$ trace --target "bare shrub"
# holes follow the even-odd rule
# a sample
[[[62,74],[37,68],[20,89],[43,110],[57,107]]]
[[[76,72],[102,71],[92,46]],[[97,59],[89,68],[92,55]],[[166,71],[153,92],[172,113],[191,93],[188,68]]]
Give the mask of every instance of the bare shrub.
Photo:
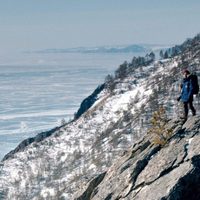
[[[172,133],[172,129],[170,129],[166,128],[167,122],[168,124],[169,119],[167,118],[166,111],[163,107],[160,107],[155,113],[154,111],[151,121],[151,125],[152,125],[150,129],[148,131],[148,135],[149,133],[152,137],[152,141],[154,144],[158,144],[162,146],[164,146],[167,142],[170,137],[171,137]]]

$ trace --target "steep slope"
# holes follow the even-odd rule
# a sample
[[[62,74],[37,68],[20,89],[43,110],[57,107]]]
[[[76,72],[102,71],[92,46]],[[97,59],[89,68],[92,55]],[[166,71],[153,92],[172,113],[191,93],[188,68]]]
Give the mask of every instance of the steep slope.
[[[172,136],[169,140],[169,143],[162,148],[158,145],[151,144],[151,140],[147,135],[140,141],[134,144],[134,146],[126,153],[127,154],[116,161],[104,174],[93,180],[92,180],[87,188],[76,200],[117,200],[147,200],[170,200],[200,200],[200,145],[199,147],[200,139],[200,117],[192,117],[183,126],[177,121],[173,121],[169,122],[169,126],[173,128],[174,131]]]
[[[183,45],[181,53],[169,59],[154,62],[149,65],[139,65],[135,66],[133,62],[126,64],[127,70],[126,76],[122,78],[117,78],[114,80],[115,86],[111,93],[105,86],[95,97],[96,101],[91,103],[91,107],[86,108],[79,118],[50,132],[47,138],[42,137],[42,140],[34,140],[21,148],[8,155],[1,164],[0,183],[0,194],[2,198],[14,200],[15,199],[64,199],[71,200],[78,196],[74,194],[85,184],[99,174],[103,174],[91,183],[97,185],[106,178],[104,173],[112,164],[117,159],[130,147],[144,136],[150,125],[150,120],[153,112],[157,110],[159,106],[164,106],[170,118],[176,118],[179,110],[179,105],[176,101],[180,76],[180,72],[186,63],[191,66],[191,70],[195,70],[197,74],[200,74],[200,35]],[[148,142],[148,149],[154,147]],[[195,100],[196,108],[198,105],[198,99]],[[158,150],[156,146],[153,152]],[[151,157],[151,152],[147,160]]]

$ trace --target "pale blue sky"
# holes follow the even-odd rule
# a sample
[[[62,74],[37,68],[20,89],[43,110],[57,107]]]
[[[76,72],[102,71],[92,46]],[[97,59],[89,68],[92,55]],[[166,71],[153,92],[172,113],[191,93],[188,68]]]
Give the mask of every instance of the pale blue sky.
[[[19,51],[52,48],[66,48],[70,47],[121,44],[146,43],[162,43],[166,44],[179,43],[183,42],[186,38],[195,36],[200,30],[200,0],[107,0],[0,0],[0,52],[10,50],[15,50]]]

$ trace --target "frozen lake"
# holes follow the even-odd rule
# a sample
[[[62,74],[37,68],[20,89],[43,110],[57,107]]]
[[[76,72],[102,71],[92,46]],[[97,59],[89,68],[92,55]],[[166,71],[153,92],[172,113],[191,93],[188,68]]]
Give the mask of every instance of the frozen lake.
[[[42,131],[51,129],[61,124],[62,119],[68,120],[73,117],[83,99],[89,95],[99,84],[103,83],[106,75],[115,71],[119,65],[126,60],[130,62],[134,54],[126,53],[118,54],[100,54],[58,53],[56,54],[24,54],[19,57],[14,58],[8,61],[5,58],[0,60],[0,160],[7,153],[18,145],[18,143],[27,138],[33,136]]]

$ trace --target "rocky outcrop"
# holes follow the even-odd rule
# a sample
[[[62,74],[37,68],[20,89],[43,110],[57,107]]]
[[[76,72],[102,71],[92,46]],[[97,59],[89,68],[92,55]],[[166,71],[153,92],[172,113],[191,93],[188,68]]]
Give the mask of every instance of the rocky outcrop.
[[[103,85],[98,86],[92,94],[82,101],[82,102],[79,109],[78,110],[74,117],[76,119],[77,119],[91,107],[95,102],[99,93],[105,88],[105,84],[101,84]]]
[[[57,131],[61,128],[63,127],[61,126],[59,127],[57,127],[52,129],[48,131],[45,131],[40,133],[34,137],[28,138],[22,141],[15,149],[11,151],[7,154],[6,154],[2,160],[3,161],[8,160],[6,159],[12,158],[14,154],[18,152],[23,151],[26,147],[34,142],[39,142],[45,139],[46,138],[51,136],[51,135],[56,133],[56,131]]]
[[[150,136],[146,135],[142,140],[134,144],[132,148],[107,171],[105,176],[98,185],[88,184],[85,189],[82,195],[88,191],[90,191],[90,198],[84,198],[84,200],[90,199],[95,200],[164,200],[184,200],[188,199],[193,200],[200,200],[200,121],[200,117],[191,117],[183,126],[180,121],[173,120],[169,122],[168,126],[173,129],[173,134],[166,145],[162,147],[160,145],[152,144]],[[76,199],[82,199],[81,196]]]
[[[81,200],[90,199],[93,194],[94,191],[92,190],[96,187],[97,187],[104,178],[106,174],[105,172],[101,174],[94,178],[89,184],[88,188],[81,196],[77,198],[77,200]]]

